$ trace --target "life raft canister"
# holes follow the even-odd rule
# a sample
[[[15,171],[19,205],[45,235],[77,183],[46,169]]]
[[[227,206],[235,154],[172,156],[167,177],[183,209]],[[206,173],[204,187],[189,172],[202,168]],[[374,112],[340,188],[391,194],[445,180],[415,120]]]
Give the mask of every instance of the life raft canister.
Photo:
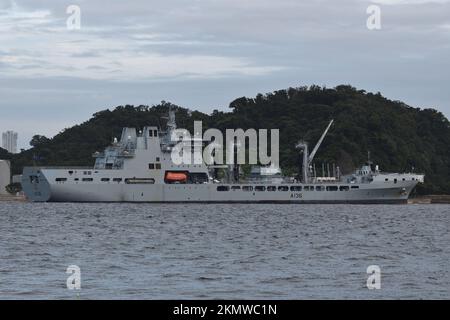
[[[187,179],[187,174],[182,172],[167,172],[165,176],[165,180],[168,181],[174,181],[172,182],[179,181],[186,181]]]

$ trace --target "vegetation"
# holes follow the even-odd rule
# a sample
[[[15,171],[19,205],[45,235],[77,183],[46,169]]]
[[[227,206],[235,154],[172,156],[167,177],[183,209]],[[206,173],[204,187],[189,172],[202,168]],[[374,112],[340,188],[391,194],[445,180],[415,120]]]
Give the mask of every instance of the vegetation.
[[[8,185],[5,188],[7,192],[13,195],[16,195],[17,193],[22,191],[22,187],[20,183],[12,183]]]
[[[316,86],[292,88],[250,98],[241,97],[230,103],[231,112],[224,112],[215,110],[209,115],[176,106],[178,127],[192,129],[194,120],[202,120],[204,129],[211,127],[223,130],[227,128],[253,128],[280,129],[280,158],[283,169],[289,173],[297,172],[301,161],[299,153],[293,146],[302,138],[314,146],[330,119],[335,119],[334,124],[316,156],[315,162],[320,169],[322,162],[334,163],[339,166],[342,172],[348,173],[367,160],[367,151],[371,151],[371,160],[380,166],[383,171],[406,172],[413,171],[426,173],[426,183],[418,188],[419,193],[450,193],[450,124],[443,114],[433,109],[422,109],[410,107],[399,101],[392,101],[384,97],[379,93],[370,93],[345,85],[334,88],[328,88]],[[31,142],[32,148],[15,155],[5,155],[12,158],[14,174],[20,173],[23,167],[31,165],[88,166],[93,164],[92,153],[100,151],[112,141],[114,137],[120,137],[122,127],[134,127],[141,128],[147,125],[164,125],[165,121],[160,118],[166,116],[169,103],[163,101],[160,105],[151,106],[120,106],[112,110],[104,110],[97,113],[88,121],[63,131],[51,139],[41,136],[34,136]]]

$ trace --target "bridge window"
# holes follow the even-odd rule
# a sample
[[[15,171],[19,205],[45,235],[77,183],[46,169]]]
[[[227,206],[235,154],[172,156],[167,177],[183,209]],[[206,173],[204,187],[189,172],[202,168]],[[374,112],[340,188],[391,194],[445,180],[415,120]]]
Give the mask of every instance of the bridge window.
[[[300,186],[291,186],[290,189],[290,191],[302,191],[302,187]]]
[[[155,169],[158,170],[162,169],[161,168],[161,163],[156,163],[155,165]]]
[[[388,181],[390,180],[387,178],[385,178],[386,183]]]
[[[264,186],[256,186],[255,189],[255,191],[265,191],[266,189],[266,187]]]
[[[251,186],[243,186],[242,189],[244,191],[253,191],[253,187]]]
[[[316,186],[316,191],[324,191],[325,189],[325,187],[323,186]]]
[[[119,184],[122,180],[122,178],[113,178],[113,182],[118,182]]]
[[[67,178],[56,178],[55,181],[58,182],[63,182],[67,181]]]
[[[93,180],[93,178],[83,178],[82,181],[85,182],[92,182]]]
[[[229,191],[229,186],[218,186],[217,189],[217,191],[222,192]]]
[[[110,178],[101,178],[101,181],[104,182],[109,182],[110,180]]]
[[[276,191],[276,187],[274,186],[268,186],[267,189],[267,191],[271,192]]]
[[[149,167],[150,170],[154,170],[155,168],[155,164],[153,163],[149,163],[148,167]]]
[[[328,191],[338,191],[338,186],[327,186],[326,189]]]
[[[339,189],[341,191],[349,191],[349,186],[340,186]]]
[[[351,189],[359,189],[359,186],[351,186]]]
[[[289,191],[289,187],[287,186],[279,186],[278,189],[278,191],[284,191],[282,192]]]
[[[231,190],[239,190],[242,188],[239,186],[233,186],[232,185]]]

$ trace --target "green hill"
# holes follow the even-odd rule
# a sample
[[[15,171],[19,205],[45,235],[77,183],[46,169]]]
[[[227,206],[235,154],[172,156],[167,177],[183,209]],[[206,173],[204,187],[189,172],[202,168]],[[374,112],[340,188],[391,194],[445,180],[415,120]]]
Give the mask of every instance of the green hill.
[[[255,128],[280,129],[280,158],[283,169],[290,173],[297,171],[300,163],[299,152],[294,147],[298,139],[305,139],[314,145],[330,119],[335,119],[334,124],[316,156],[315,162],[319,165],[323,162],[336,163],[345,172],[349,172],[367,160],[367,151],[370,150],[372,159],[384,171],[393,171],[400,172],[413,170],[426,173],[426,183],[417,190],[421,193],[450,193],[450,124],[443,114],[433,109],[422,109],[410,107],[399,101],[392,101],[379,94],[368,93],[349,86],[341,86],[330,88],[311,86],[276,91],[265,95],[260,94],[253,98],[242,97],[230,103],[230,112],[213,111],[210,115],[176,106],[178,127],[192,129],[194,120],[202,120],[205,128],[212,127],[221,129],[232,128]],[[36,135],[31,142],[33,148],[13,156],[13,171],[19,174],[25,165],[57,165],[84,166],[93,164],[92,153],[101,150],[111,142],[114,137],[120,137],[122,127],[128,126],[140,128],[146,125],[165,125],[161,118],[166,115],[169,103],[164,102],[155,106],[120,106],[112,110],[105,110],[97,113],[89,120],[79,125],[66,129],[51,139]]]

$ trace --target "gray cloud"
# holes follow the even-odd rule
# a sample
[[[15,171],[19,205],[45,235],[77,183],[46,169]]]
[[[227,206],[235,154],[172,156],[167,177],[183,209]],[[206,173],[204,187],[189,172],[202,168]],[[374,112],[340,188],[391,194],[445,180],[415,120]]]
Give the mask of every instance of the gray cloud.
[[[435,107],[450,116],[450,93],[445,87],[450,80],[450,16],[450,0],[343,0],[338,2],[329,0],[300,1],[296,0],[187,0],[159,1],[137,0],[130,3],[119,1],[82,0],[65,3],[54,0],[28,0],[0,1],[0,6],[0,113],[0,130],[14,129],[22,133],[23,145],[33,132],[53,135],[65,126],[83,121],[99,109],[127,103],[150,104],[165,100],[209,112],[214,108],[226,108],[231,99],[244,95],[252,96],[256,93],[305,84],[333,85],[348,83],[370,91],[380,91],[387,96],[420,107]],[[382,12],[382,30],[370,32],[366,27],[366,8],[373,3],[380,5]],[[70,4],[78,4],[82,11],[82,30],[66,31],[66,7]],[[52,125],[28,128],[23,120],[23,113],[42,122],[51,121]]]

